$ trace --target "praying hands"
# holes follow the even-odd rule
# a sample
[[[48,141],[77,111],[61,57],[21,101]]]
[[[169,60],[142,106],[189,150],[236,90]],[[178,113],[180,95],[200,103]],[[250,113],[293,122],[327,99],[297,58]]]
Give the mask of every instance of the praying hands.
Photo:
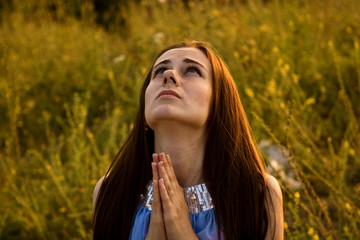
[[[154,153],[153,156],[152,168],[153,176],[153,194],[152,209],[148,233],[146,239],[148,240],[155,239],[159,240],[166,239],[170,240],[187,239],[198,239],[191,226],[188,207],[185,200],[183,190],[178,183],[169,155],[162,153],[158,154]]]

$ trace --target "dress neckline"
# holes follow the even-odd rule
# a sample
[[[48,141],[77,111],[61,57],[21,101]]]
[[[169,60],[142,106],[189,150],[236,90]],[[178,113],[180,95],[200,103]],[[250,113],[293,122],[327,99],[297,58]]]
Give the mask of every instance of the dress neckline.
[[[194,185],[193,186],[183,187],[184,197],[189,209],[189,213],[191,214],[203,212],[208,210],[214,208],[211,196],[204,182],[200,184]],[[144,206],[150,210],[151,210],[151,206],[153,198],[152,192],[153,188],[152,182],[151,180],[147,186],[147,191],[145,195],[141,193],[141,202]]]

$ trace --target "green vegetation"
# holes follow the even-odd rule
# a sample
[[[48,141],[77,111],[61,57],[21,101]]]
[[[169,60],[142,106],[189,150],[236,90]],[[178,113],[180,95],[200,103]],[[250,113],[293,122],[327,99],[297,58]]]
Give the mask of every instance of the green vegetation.
[[[122,9],[120,20],[105,28],[97,24],[95,8],[89,1],[74,1],[75,5],[45,1],[27,1],[13,0],[10,8],[0,7],[0,239],[90,239],[92,234],[92,193],[94,185],[105,172],[129,132],[138,104],[139,89],[156,53],[166,45],[185,39],[203,40],[212,43],[228,64],[236,81],[256,139],[267,140],[280,147],[287,154],[291,170],[302,187],[295,191],[279,174],[274,174],[281,182],[284,194],[285,234],[287,239],[356,239],[360,234],[360,60],[360,2],[356,0],[275,1],[252,1],[236,4],[229,1],[190,1],[184,6],[181,1],[142,1]],[[264,153],[267,162],[270,158]]]

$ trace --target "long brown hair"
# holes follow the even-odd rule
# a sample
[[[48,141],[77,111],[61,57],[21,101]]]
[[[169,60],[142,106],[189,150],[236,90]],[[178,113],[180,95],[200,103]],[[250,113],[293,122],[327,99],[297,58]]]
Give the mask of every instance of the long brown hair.
[[[265,172],[263,162],[251,136],[251,130],[234,81],[227,67],[216,51],[211,49],[210,44],[194,41],[185,41],[171,46],[161,51],[156,59],[169,49],[191,47],[201,50],[208,58],[212,67],[213,93],[207,125],[208,138],[206,143],[203,167],[204,180],[209,190],[213,200],[216,221],[219,227],[219,240],[220,238],[220,229],[224,234],[226,239],[264,239],[267,231],[269,211],[266,205],[267,189]],[[128,239],[131,230],[133,217],[140,202],[140,194],[144,192],[147,184],[152,179],[151,166],[151,155],[154,151],[154,133],[151,129],[147,130],[144,111],[145,107],[145,91],[151,79],[151,71],[150,69],[142,88],[140,98],[140,106],[133,129],[108,170],[107,176],[103,182],[99,192],[94,215],[94,239]]]

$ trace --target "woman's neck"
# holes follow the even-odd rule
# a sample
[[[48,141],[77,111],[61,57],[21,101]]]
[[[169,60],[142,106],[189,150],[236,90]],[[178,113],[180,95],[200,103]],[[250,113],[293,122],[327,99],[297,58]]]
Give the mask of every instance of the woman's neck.
[[[158,129],[155,131],[155,152],[158,153],[164,152],[165,154],[169,154],[179,184],[183,187],[195,185],[203,182],[202,166],[203,166],[204,153],[206,138],[204,129],[193,129],[195,128],[188,129],[183,127],[179,128],[172,126],[171,129]]]

